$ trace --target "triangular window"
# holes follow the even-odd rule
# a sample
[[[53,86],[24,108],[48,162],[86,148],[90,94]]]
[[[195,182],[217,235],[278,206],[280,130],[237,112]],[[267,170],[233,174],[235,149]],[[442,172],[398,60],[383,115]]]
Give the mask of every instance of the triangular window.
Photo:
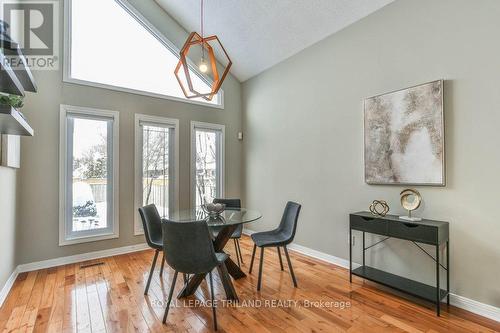
[[[174,70],[178,60],[176,48],[128,5],[121,0],[67,0],[67,25],[66,42],[67,51],[65,65],[65,80],[69,82],[78,83],[158,97],[187,100],[182,92],[174,74]],[[189,100],[199,103],[221,105],[221,95],[220,93],[209,102],[201,98]],[[208,86],[199,75],[191,75],[202,84]]]

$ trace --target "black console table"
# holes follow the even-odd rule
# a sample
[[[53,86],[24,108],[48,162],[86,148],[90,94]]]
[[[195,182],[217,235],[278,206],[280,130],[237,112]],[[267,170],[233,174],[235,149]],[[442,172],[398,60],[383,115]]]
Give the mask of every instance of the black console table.
[[[352,274],[360,277],[435,303],[437,316],[440,316],[440,303],[446,297],[449,306],[449,223],[440,221],[426,220],[416,222],[412,222],[400,219],[396,216],[390,215],[383,217],[378,217],[373,215],[369,212],[357,212],[359,213],[350,214],[349,241],[350,282],[352,283]],[[432,286],[380,270],[366,265],[365,260],[365,251],[385,241],[390,238],[395,238],[407,240],[412,242],[421,250],[435,261],[436,267],[436,287]],[[362,242],[363,249],[362,266],[352,270],[352,230],[363,231],[363,237]],[[375,243],[368,246],[365,245],[365,232],[385,236],[385,238]],[[440,288],[440,266],[446,271],[446,279],[447,281],[446,290]],[[446,243],[446,267],[440,263],[439,253],[440,247]],[[422,248],[418,243],[428,244],[435,246],[435,256],[433,256]]]

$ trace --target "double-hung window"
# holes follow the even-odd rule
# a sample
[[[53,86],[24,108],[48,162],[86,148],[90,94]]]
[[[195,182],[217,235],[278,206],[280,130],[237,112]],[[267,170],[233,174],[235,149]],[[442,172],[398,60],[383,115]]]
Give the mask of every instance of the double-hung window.
[[[137,208],[150,204],[154,204],[161,216],[167,216],[170,209],[176,209],[178,202],[178,120],[160,117],[136,114],[135,121],[135,201],[136,209],[134,231],[135,235],[143,233],[142,225],[139,214],[137,212]]]
[[[191,122],[191,194],[192,206],[198,206],[205,203],[210,202],[215,198],[224,196],[224,137],[225,129],[224,125],[196,122]]]
[[[93,109],[62,105],[60,116],[60,220],[59,243],[63,245],[119,237],[118,211],[118,139],[119,120],[118,112]]]

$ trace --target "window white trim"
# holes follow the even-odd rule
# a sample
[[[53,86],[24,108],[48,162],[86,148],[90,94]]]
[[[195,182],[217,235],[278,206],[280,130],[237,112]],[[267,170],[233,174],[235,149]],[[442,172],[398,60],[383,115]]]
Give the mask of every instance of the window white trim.
[[[71,46],[71,4],[72,0],[64,0],[64,25],[63,60],[63,82],[81,85],[140,95],[164,99],[186,103],[200,105],[220,109],[224,109],[224,92],[221,88],[218,93],[219,95],[219,104],[214,104],[202,102],[190,99],[160,94],[134,89],[105,84],[91,81],[76,79],[72,77],[70,72]],[[157,29],[139,12],[126,0],[115,0],[122,8],[134,18],[159,41],[175,55],[179,54],[180,50]],[[191,68],[195,68],[188,58],[188,62]]]
[[[225,196],[225,125],[210,123],[203,122],[191,121],[191,136],[190,173],[190,185],[191,207],[196,207],[196,192],[195,188],[196,184],[196,161],[195,163],[196,146],[195,133],[196,129],[219,131],[221,132],[221,144],[220,163],[221,167],[219,179],[220,192],[220,196],[223,197]]]
[[[142,129],[140,125],[141,122],[149,122],[155,124],[163,125],[174,129],[174,143],[173,147],[174,161],[174,209],[179,210],[179,120],[177,119],[153,116],[142,114],[135,114],[135,141],[134,158],[135,162],[134,173],[134,235],[142,235],[143,233],[142,224],[138,209],[142,204],[143,193],[142,192]]]
[[[91,242],[119,237],[119,113],[116,111],[104,110],[82,107],[66,105],[60,105],[60,134],[59,157],[59,245],[61,246],[89,242]],[[113,181],[112,185],[113,197],[112,207],[113,211],[112,232],[95,236],[85,236],[67,237],[66,209],[67,185],[67,171],[66,167],[67,159],[67,123],[66,119],[68,113],[81,115],[98,116],[113,118],[113,134],[112,138],[113,146],[112,156],[113,164],[112,176]]]

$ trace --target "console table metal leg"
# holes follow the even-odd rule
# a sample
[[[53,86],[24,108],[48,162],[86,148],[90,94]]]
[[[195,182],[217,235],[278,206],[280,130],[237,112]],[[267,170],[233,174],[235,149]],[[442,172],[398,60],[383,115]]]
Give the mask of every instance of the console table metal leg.
[[[446,269],[447,277],[447,304],[449,307],[450,303],[450,294],[449,296],[450,290],[450,262],[449,258],[450,252],[449,243],[449,239],[446,243],[446,254],[447,262],[446,266],[447,270]]]
[[[437,316],[440,316],[440,276],[439,274],[440,270],[440,264],[439,255],[440,249],[439,245],[436,245],[436,310]]]
[[[365,232],[363,230],[362,240],[363,254],[362,261],[364,267],[365,265]]]
[[[352,284],[352,230],[353,229],[349,228],[349,275],[350,281]]]

